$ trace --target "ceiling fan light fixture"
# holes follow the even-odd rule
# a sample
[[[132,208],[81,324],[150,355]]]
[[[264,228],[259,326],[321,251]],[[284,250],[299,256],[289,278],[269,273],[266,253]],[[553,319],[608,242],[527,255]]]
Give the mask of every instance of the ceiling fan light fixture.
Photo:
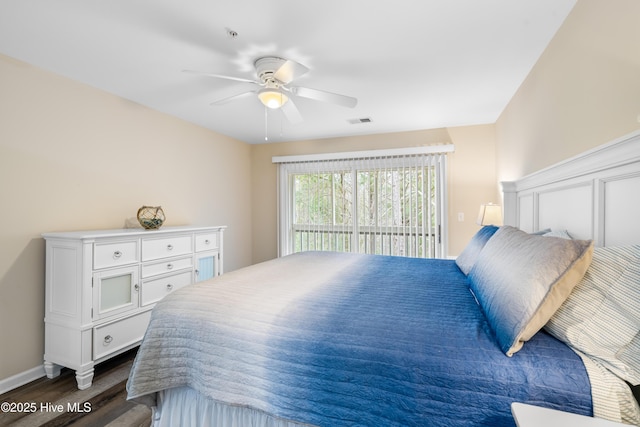
[[[289,99],[287,95],[280,91],[273,89],[267,88],[258,92],[258,97],[263,104],[267,107],[273,109],[277,109],[283,106]]]

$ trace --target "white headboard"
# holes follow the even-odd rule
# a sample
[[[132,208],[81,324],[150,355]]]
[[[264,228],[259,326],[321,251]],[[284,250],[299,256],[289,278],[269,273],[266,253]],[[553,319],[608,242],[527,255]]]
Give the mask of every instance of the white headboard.
[[[565,229],[576,239],[594,239],[596,246],[617,246],[640,243],[640,130],[515,181],[502,183],[504,198],[504,223],[531,232],[546,229]]]

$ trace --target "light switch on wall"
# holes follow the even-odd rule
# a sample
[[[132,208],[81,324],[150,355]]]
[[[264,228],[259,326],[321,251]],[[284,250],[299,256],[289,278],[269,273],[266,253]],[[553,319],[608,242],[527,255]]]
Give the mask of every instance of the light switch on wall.
[[[464,220],[464,213],[462,212],[458,212],[458,220],[459,222],[463,222]]]

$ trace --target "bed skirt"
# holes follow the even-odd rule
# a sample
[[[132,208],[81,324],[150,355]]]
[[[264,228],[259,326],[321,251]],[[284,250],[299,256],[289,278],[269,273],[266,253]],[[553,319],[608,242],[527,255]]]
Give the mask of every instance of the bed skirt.
[[[195,427],[316,427],[309,424],[282,419],[252,408],[230,405],[212,400],[188,387],[179,387],[158,392],[158,407],[153,407],[152,427],[170,427],[180,425]],[[630,394],[618,381],[613,380],[587,359],[586,362],[590,376],[598,380],[599,386],[591,388],[594,395],[594,413],[596,417],[622,422],[632,425],[640,425],[640,415],[638,405]]]
[[[309,424],[295,422],[281,419],[252,408],[230,405],[214,401],[188,387],[179,387],[158,392],[158,407],[153,407],[152,427],[169,427],[182,426],[199,427],[222,426],[251,427],[314,427]]]

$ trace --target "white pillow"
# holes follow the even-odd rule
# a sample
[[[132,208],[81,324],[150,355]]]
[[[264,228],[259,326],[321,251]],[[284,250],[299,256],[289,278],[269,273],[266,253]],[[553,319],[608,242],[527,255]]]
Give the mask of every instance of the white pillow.
[[[548,232],[543,234],[543,236],[548,237],[557,237],[567,239],[572,239],[572,236],[565,230],[552,230]]]
[[[640,384],[640,245],[622,247],[595,248],[591,265],[580,282],[563,304],[552,317],[545,327],[547,331],[572,347],[593,358],[597,359],[614,373],[634,385]]]

